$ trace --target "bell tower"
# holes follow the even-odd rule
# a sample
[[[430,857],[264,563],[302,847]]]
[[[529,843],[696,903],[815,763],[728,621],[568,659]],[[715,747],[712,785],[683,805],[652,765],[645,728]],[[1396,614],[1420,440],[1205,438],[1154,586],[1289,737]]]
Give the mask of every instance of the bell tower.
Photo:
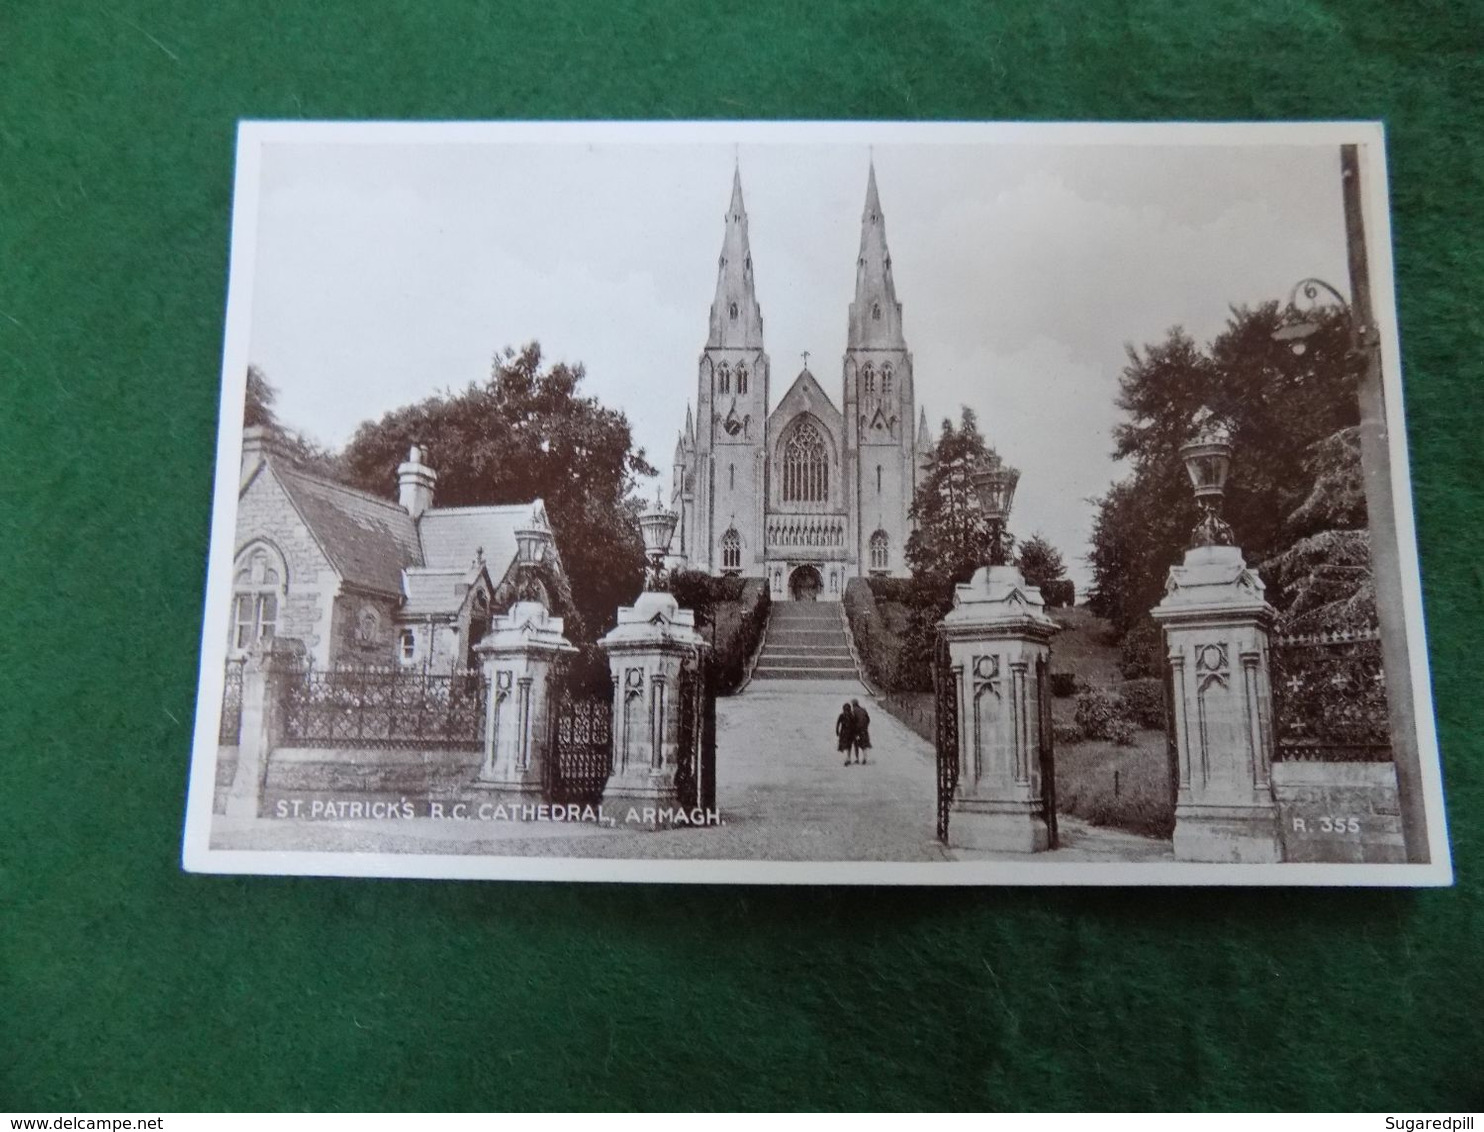
[[[848,537],[855,550],[859,573],[906,574],[905,545],[910,529],[909,515],[917,473],[916,440],[912,359],[903,335],[901,303],[897,302],[891,257],[887,244],[873,161],[869,170],[858,257],[855,296],[849,308],[848,336],[843,365],[843,395],[845,426],[845,482],[848,487]]]
[[[765,427],[770,363],[763,347],[763,321],[756,295],[739,167],[735,170],[706,342],[699,361],[693,462],[694,492],[687,511],[690,565],[710,572],[761,576],[763,572],[763,510],[766,493]]]

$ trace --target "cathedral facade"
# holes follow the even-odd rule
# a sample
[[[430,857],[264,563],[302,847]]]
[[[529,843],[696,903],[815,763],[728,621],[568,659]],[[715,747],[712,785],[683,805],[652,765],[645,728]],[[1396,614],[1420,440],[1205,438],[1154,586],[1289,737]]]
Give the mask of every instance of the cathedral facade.
[[[848,578],[873,574],[903,576],[913,494],[931,443],[924,412],[915,431],[913,360],[905,342],[873,165],[869,172],[838,406],[805,365],[770,411],[770,362],[764,346],[763,319],[757,299],[739,169],[735,174],[706,343],[699,360],[695,413],[689,407],[675,453],[671,505],[680,515],[669,553],[671,565],[768,580],[773,600],[841,600]]]

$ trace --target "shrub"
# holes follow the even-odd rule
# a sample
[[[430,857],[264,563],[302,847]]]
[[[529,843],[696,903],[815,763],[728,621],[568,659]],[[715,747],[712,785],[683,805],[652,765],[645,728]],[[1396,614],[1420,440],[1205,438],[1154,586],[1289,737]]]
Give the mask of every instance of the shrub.
[[[1165,703],[1163,681],[1153,677],[1127,681],[1118,687],[1118,694],[1127,707],[1129,718],[1139,727],[1161,731],[1165,726]]]
[[[1108,724],[1106,737],[1119,746],[1133,746],[1135,738],[1136,730],[1133,722],[1129,719],[1121,717],[1114,717]]]
[[[1088,738],[1101,739],[1110,738],[1109,729],[1113,720],[1126,717],[1127,710],[1121,699],[1107,688],[1095,687],[1077,695],[1075,704],[1074,719],[1077,725]]]
[[[1128,631],[1121,642],[1119,668],[1122,675],[1129,680],[1160,676],[1163,670],[1164,658],[1164,640],[1162,631],[1151,618],[1145,617],[1134,624]]]
[[[1054,744],[1058,746],[1067,745],[1073,745],[1084,741],[1087,737],[1079,726],[1074,723],[1070,724],[1055,723],[1052,730]]]
[[[1042,596],[1049,608],[1068,607],[1075,605],[1075,583],[1070,579],[1063,578],[1045,583],[1041,587]]]
[[[1076,694],[1076,675],[1068,672],[1051,672],[1049,680],[1051,696],[1058,698],[1065,698]]]
[[[915,584],[912,578],[902,578],[872,576],[865,579],[872,595],[877,601],[907,604],[915,601]]]

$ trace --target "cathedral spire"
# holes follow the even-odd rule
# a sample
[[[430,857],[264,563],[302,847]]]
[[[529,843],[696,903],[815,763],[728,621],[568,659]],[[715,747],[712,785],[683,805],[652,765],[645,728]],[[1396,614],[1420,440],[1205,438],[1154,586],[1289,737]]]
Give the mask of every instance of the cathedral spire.
[[[711,310],[707,348],[762,348],[762,316],[756,299],[748,233],[748,220],[744,204],[739,165],[735,165],[730,206],[725,219],[726,229],[718,269],[717,287]]]
[[[847,346],[851,349],[906,349],[901,323],[901,307],[897,300],[873,160],[869,168],[865,205],[863,211],[855,297],[850,307],[850,320]]]
[[[916,445],[920,455],[925,454],[931,449],[933,443],[925,407],[920,410]]]

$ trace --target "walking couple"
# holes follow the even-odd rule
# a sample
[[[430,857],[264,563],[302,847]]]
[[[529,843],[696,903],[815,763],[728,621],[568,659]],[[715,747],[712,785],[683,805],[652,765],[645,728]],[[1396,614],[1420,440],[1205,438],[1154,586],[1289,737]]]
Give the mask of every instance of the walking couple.
[[[857,699],[844,704],[836,723],[836,730],[839,751],[845,754],[844,765],[849,766],[851,762],[864,763],[868,761],[865,752],[871,748],[869,729],[870,719],[868,712],[860,705]]]

